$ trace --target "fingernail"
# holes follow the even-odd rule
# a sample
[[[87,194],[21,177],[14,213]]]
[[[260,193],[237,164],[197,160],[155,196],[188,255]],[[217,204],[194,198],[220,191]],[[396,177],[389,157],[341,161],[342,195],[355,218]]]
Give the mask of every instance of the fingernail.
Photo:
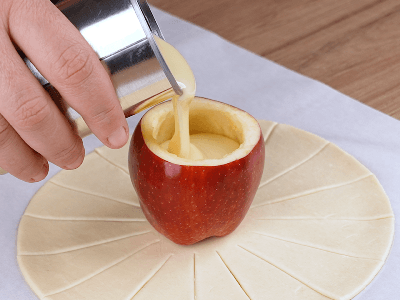
[[[42,166],[42,168],[40,172],[38,174],[31,178],[31,181],[34,182],[38,182],[42,180],[47,176],[49,168],[49,166],[47,162],[45,162]]]
[[[128,132],[127,131],[125,128],[126,127],[120,127],[109,136],[107,140],[112,147],[118,148],[124,146],[127,141]]]
[[[82,164],[84,159],[84,155],[81,155],[75,162],[68,165],[63,169],[72,170],[73,170],[77,168]]]

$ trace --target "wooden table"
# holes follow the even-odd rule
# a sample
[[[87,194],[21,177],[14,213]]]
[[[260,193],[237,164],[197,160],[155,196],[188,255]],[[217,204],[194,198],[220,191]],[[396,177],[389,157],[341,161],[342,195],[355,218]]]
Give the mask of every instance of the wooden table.
[[[149,3],[161,9],[216,33],[234,43],[302,74],[318,80],[372,107],[400,120],[400,0],[255,0],[149,0]]]

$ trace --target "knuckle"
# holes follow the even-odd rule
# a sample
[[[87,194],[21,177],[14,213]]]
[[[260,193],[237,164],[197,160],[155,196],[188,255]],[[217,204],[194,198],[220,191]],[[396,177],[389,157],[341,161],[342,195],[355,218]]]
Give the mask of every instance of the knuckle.
[[[90,77],[93,72],[93,65],[91,61],[91,55],[89,51],[88,51],[78,44],[73,44],[75,45],[70,46],[63,51],[56,61],[55,66],[56,75],[58,76],[59,80],[62,80],[66,85],[70,86],[74,86],[79,85],[84,82]]]
[[[60,163],[61,164],[68,165],[75,162],[78,158],[82,156],[82,150],[83,148],[81,142],[77,139],[76,141],[70,144],[66,147],[56,152],[53,156],[54,160]]]
[[[50,107],[47,102],[43,99],[42,95],[35,93],[31,93],[25,92],[17,98],[16,107],[13,113],[13,118],[16,126],[21,129],[26,130],[35,130],[44,123],[51,114]]]
[[[103,108],[103,109],[96,111],[90,117],[90,123],[102,126],[109,126],[114,118],[115,120],[115,115],[117,107],[116,105],[111,105],[113,106],[108,106]]]
[[[0,148],[5,148],[11,140],[11,136],[12,130],[10,125],[0,114]]]
[[[21,156],[15,155],[16,151],[20,153],[22,152],[26,154],[19,144],[18,140],[19,138],[5,118],[0,115],[0,160],[2,161],[2,165],[7,166],[7,170],[14,176],[23,180],[31,181],[31,178],[34,178],[38,175],[42,175],[43,171],[43,164],[42,159],[40,154],[36,153],[32,156],[28,153],[28,155]]]

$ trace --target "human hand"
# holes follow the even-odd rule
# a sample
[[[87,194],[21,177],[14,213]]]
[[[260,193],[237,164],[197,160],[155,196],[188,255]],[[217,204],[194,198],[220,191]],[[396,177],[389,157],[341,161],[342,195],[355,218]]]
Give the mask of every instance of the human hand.
[[[55,87],[70,106],[80,113],[94,134],[106,145],[111,148],[120,148],[127,142],[129,129],[109,76],[101,64],[97,55],[79,32],[57,8],[48,0],[0,0],[0,167],[16,177],[27,182],[35,182],[44,179],[48,172],[48,161],[66,169],[75,169],[83,162],[84,150],[82,141],[72,128],[62,113],[27,67],[17,52],[15,46],[19,47],[47,80]]]

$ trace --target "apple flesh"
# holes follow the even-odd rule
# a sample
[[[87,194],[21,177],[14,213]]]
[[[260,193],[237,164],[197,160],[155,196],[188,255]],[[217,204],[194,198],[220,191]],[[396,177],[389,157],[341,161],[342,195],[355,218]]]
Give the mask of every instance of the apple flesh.
[[[190,133],[212,133],[226,136],[237,141],[241,146],[221,159],[192,160],[180,158],[162,149],[160,145],[172,137],[174,130],[174,119],[171,101],[160,104],[148,111],[139,122],[133,134],[129,152],[129,164],[131,180],[138,195],[144,215],[156,230],[177,244],[189,245],[212,236],[224,236],[235,230],[244,218],[252,202],[261,179],[264,163],[264,142],[261,130],[256,120],[249,114],[239,109],[217,101],[196,97],[192,102],[190,108]]]

